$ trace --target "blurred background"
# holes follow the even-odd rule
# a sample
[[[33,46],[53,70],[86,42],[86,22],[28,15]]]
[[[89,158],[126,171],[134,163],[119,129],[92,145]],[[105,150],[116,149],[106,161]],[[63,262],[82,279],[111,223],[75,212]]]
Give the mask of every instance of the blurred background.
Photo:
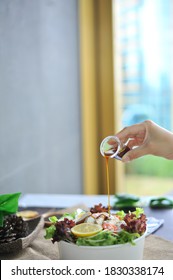
[[[151,119],[167,129],[173,131],[172,69],[173,21],[173,0],[167,0],[0,0],[0,193],[18,192],[29,193],[92,194],[107,194],[105,161],[98,150],[103,137],[114,134],[125,126],[133,124],[147,119]],[[173,174],[173,162],[152,156],[146,156],[126,165],[116,160],[110,160],[110,183],[112,194],[123,192],[144,195],[159,195],[168,193],[172,190]]]

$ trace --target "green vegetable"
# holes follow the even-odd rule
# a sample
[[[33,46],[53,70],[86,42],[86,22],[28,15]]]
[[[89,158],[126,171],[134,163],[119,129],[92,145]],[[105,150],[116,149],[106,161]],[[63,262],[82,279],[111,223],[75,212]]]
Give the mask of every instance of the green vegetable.
[[[135,245],[134,239],[135,241],[135,239],[140,237],[140,234],[138,233],[130,233],[124,230],[123,230],[119,233],[118,238],[119,236],[118,240],[118,244],[132,243],[130,244]]]
[[[49,216],[49,221],[53,223],[57,222],[58,220],[59,219],[55,216],[51,216],[50,218]]]
[[[64,218],[68,218],[69,220],[73,220],[74,219],[76,215],[76,211],[72,213],[64,213],[60,219],[59,218],[59,222],[60,220],[64,220]]]
[[[151,199],[149,205],[151,208],[162,209],[169,209],[173,208],[173,200],[163,197],[161,197],[159,198]]]
[[[143,215],[144,211],[142,208],[136,208],[136,211],[131,212],[136,216],[137,220],[141,215],[142,213]]]
[[[129,207],[136,206],[138,201],[139,201],[139,197],[138,197],[134,195],[127,194],[123,195],[125,194],[121,194],[117,195],[119,194],[115,195],[116,200],[114,204],[114,207],[119,208]]]
[[[137,233],[130,233],[123,230],[117,234],[111,233],[113,232],[106,230],[104,230],[95,235],[90,237],[81,237],[77,239],[76,244],[80,246],[103,246],[120,244],[131,243],[132,245],[136,244],[134,242],[134,239],[138,238],[140,235]]]
[[[67,218],[69,220],[73,220],[75,217],[77,213],[77,211],[76,211],[72,213],[64,213],[59,219],[55,216],[53,216],[49,217],[49,221],[53,223],[53,225],[49,226],[51,227],[46,228],[46,234],[45,237],[44,235],[45,239],[49,239],[53,238],[54,234],[56,230],[55,224],[58,222],[63,221],[64,221],[64,218]]]
[[[47,239],[51,239],[53,236],[56,229],[55,225],[51,225],[50,227],[46,228],[46,235],[44,236],[46,240]]]
[[[3,225],[4,216],[11,214],[13,214],[17,212],[18,210],[18,200],[21,193],[13,193],[11,194],[6,194],[0,195],[0,226],[4,226]]]
[[[119,216],[120,220],[123,220],[126,214],[123,210],[116,212],[116,215]]]
[[[136,216],[137,220],[140,216],[140,215],[144,213],[144,210],[141,208],[136,208],[136,211],[130,212],[132,213]],[[116,215],[119,216],[120,220],[123,220],[126,214],[123,210],[116,212]]]

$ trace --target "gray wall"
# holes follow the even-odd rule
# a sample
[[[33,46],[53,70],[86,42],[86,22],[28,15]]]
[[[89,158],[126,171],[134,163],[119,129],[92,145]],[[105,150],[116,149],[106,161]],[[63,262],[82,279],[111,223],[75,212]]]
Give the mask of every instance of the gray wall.
[[[80,98],[79,65],[78,26],[78,19],[77,0],[0,0],[0,192],[5,193],[19,191],[23,193],[82,193],[82,179],[80,129]]]

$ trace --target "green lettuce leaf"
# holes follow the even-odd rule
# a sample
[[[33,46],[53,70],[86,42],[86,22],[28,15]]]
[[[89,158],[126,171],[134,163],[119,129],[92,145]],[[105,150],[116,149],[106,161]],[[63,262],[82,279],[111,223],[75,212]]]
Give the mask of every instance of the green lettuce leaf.
[[[45,239],[49,239],[53,238],[54,233],[56,229],[55,225],[51,225],[50,227],[46,228],[46,233],[45,237],[44,235]]]
[[[49,216],[49,221],[53,223],[56,223],[58,220],[59,219],[55,216],[51,216],[50,218]]]
[[[135,214],[136,218],[139,218],[141,215],[142,213],[143,215],[144,211],[142,208],[136,208],[136,211],[131,212],[134,214]]]
[[[120,244],[130,243],[133,245],[135,244],[134,241],[137,238],[141,236],[137,233],[130,233],[123,230],[117,234],[111,233],[113,232],[106,230],[104,230],[95,235],[90,237],[81,237],[77,239],[76,244],[80,246],[104,246]]]
[[[126,214],[123,210],[116,212],[116,215],[121,219],[119,220],[123,220]]]

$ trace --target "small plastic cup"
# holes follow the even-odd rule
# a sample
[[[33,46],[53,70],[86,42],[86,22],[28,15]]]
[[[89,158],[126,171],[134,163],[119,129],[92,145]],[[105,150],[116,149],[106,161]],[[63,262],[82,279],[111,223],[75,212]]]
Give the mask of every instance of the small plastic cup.
[[[103,157],[114,158],[120,160],[122,160],[123,155],[129,151],[130,149],[127,145],[122,143],[119,139],[118,137],[114,136],[108,136],[101,142],[100,147],[100,151]]]

